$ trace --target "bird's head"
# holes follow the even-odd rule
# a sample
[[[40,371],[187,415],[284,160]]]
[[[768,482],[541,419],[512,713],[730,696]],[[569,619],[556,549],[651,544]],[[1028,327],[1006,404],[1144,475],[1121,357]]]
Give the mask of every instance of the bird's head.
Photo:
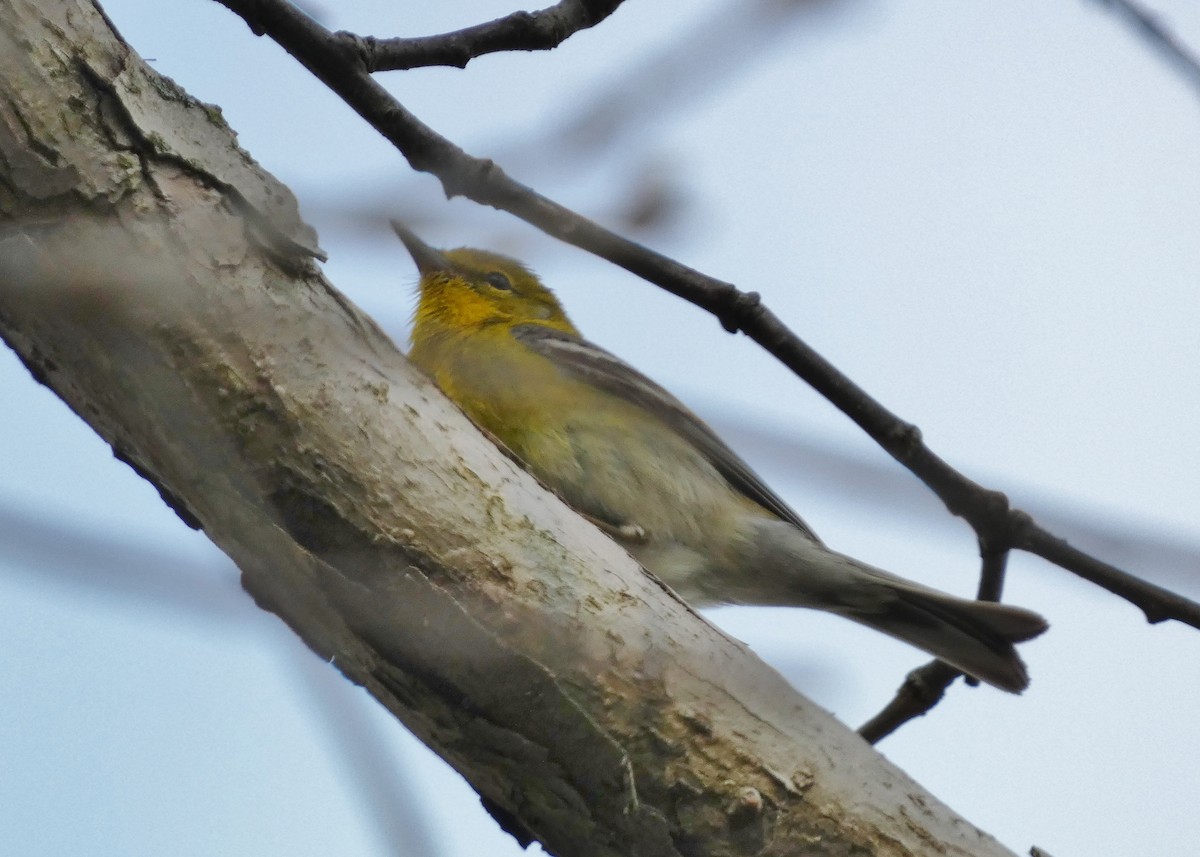
[[[463,248],[441,251],[426,244],[402,224],[393,220],[391,225],[410,253],[420,273],[419,300],[414,319],[414,339],[418,337],[423,326],[452,329],[467,332],[498,324],[509,326],[528,323],[541,324],[561,330],[575,331],[554,294],[525,265],[509,257],[479,249]]]

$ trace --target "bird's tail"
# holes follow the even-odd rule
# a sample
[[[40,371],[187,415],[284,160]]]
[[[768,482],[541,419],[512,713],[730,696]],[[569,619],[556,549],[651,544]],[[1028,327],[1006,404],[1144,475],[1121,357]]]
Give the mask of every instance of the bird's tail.
[[[854,604],[828,608],[846,617],[916,646],[965,673],[1006,691],[1019,693],[1029,686],[1028,672],[1013,644],[1036,637],[1048,627],[1043,617],[1031,611],[1010,605],[963,599],[905,582],[897,583],[882,582],[879,590],[882,596],[873,605]],[[880,574],[877,570],[866,567],[865,571]]]
[[[1001,689],[1018,694],[1030,684],[1027,671],[1013,644],[1038,636],[1049,627],[1045,619],[1033,611],[1009,605],[960,598],[917,584],[830,550],[810,540],[794,528],[776,529],[773,523],[771,537],[759,543],[773,546],[765,561],[776,568],[785,561],[790,567],[781,579],[781,595],[786,592],[786,601],[775,602],[826,610],[868,626],[921,649],[972,676]]]

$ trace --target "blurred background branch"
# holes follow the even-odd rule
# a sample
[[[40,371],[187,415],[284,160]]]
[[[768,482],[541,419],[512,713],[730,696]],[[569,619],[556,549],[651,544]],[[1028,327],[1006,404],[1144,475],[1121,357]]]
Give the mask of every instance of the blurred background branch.
[[[1180,38],[1176,35],[1161,15],[1133,0],[1095,0],[1101,5],[1105,6],[1130,27],[1143,41],[1146,46],[1169,62],[1193,88],[1200,96],[1200,57]]]

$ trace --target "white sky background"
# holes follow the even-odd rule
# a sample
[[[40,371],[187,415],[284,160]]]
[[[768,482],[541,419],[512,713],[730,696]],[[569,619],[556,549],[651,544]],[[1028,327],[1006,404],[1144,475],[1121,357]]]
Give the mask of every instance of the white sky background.
[[[693,266],[756,291],[796,331],[892,409],[921,426],[932,448],[974,477],[1011,492],[1017,505],[1049,504],[1200,547],[1200,389],[1195,380],[1200,358],[1200,94],[1097,2],[901,3],[854,0],[738,46],[720,74],[663,102],[614,151],[547,169],[554,130],[589,98],[728,4],[630,1],[613,18],[551,53],[483,57],[465,70],[424,70],[384,77],[403,102],[434,128],[587,215],[609,216],[636,170],[659,169],[686,198],[681,221],[643,240]],[[520,851],[483,813],[472,793],[363,696],[322,666],[236,587],[236,572],[4,351],[0,363],[0,679],[0,854],[27,855],[509,855]],[[710,318],[608,264],[556,244],[505,215],[442,202],[433,178],[414,178],[393,150],[281,51],[214,3],[107,2],[104,7],[133,46],[197,97],[220,105],[248,151],[295,190],[330,255],[329,275],[403,340],[416,272],[381,223],[387,213],[409,217],[435,245],[476,244],[521,255],[545,276],[584,331],[720,421],[765,425],[878,464],[887,459],[848,421],[742,337],[727,337]],[[1189,853],[1200,838],[1199,633],[1174,623],[1149,628],[1135,609],[1032,558],[1014,559],[1008,598],[1046,613],[1053,631],[1023,649],[1035,682],[1022,698],[956,686],[941,707],[881,745],[889,756],[957,810],[1022,854],[1034,843],[1056,856]],[[848,623],[808,612],[727,609],[711,615],[855,727],[883,702],[921,655]],[[976,562],[970,534],[929,504],[925,517],[902,516],[763,465],[764,473],[834,547],[949,590],[972,592]],[[504,2],[379,2],[328,4],[326,25],[381,35],[437,33],[512,11]],[[437,847],[396,850],[361,808],[374,800],[400,807],[411,792]],[[345,704],[334,722],[367,732],[384,748],[374,788],[347,774],[368,764],[347,754],[328,726],[328,704]],[[1188,0],[1154,0],[1184,41],[1200,48],[1200,6]],[[419,844],[421,824],[383,812]],[[116,586],[138,562],[145,586]],[[150,553],[149,568],[119,551],[122,545]],[[365,225],[345,214],[378,209],[378,222]],[[1200,584],[1174,581],[1198,597]]]

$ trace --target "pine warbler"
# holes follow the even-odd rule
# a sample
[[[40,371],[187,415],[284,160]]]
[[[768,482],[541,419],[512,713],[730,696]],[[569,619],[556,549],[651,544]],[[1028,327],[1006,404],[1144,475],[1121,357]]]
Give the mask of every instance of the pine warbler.
[[[1048,626],[1037,613],[1011,606],[958,598],[911,582],[828,549],[813,532],[713,431],[672,395],[611,354],[582,338],[554,296],[525,265],[507,257],[476,249],[434,250],[396,222],[392,224],[421,272],[410,358],[478,425],[491,434],[548,487],[619,542],[643,565],[693,605],[740,604],[795,606],[827,610],[903,640],[998,688],[1017,693],[1028,686],[1027,672],[1012,644],[1038,636]]]

